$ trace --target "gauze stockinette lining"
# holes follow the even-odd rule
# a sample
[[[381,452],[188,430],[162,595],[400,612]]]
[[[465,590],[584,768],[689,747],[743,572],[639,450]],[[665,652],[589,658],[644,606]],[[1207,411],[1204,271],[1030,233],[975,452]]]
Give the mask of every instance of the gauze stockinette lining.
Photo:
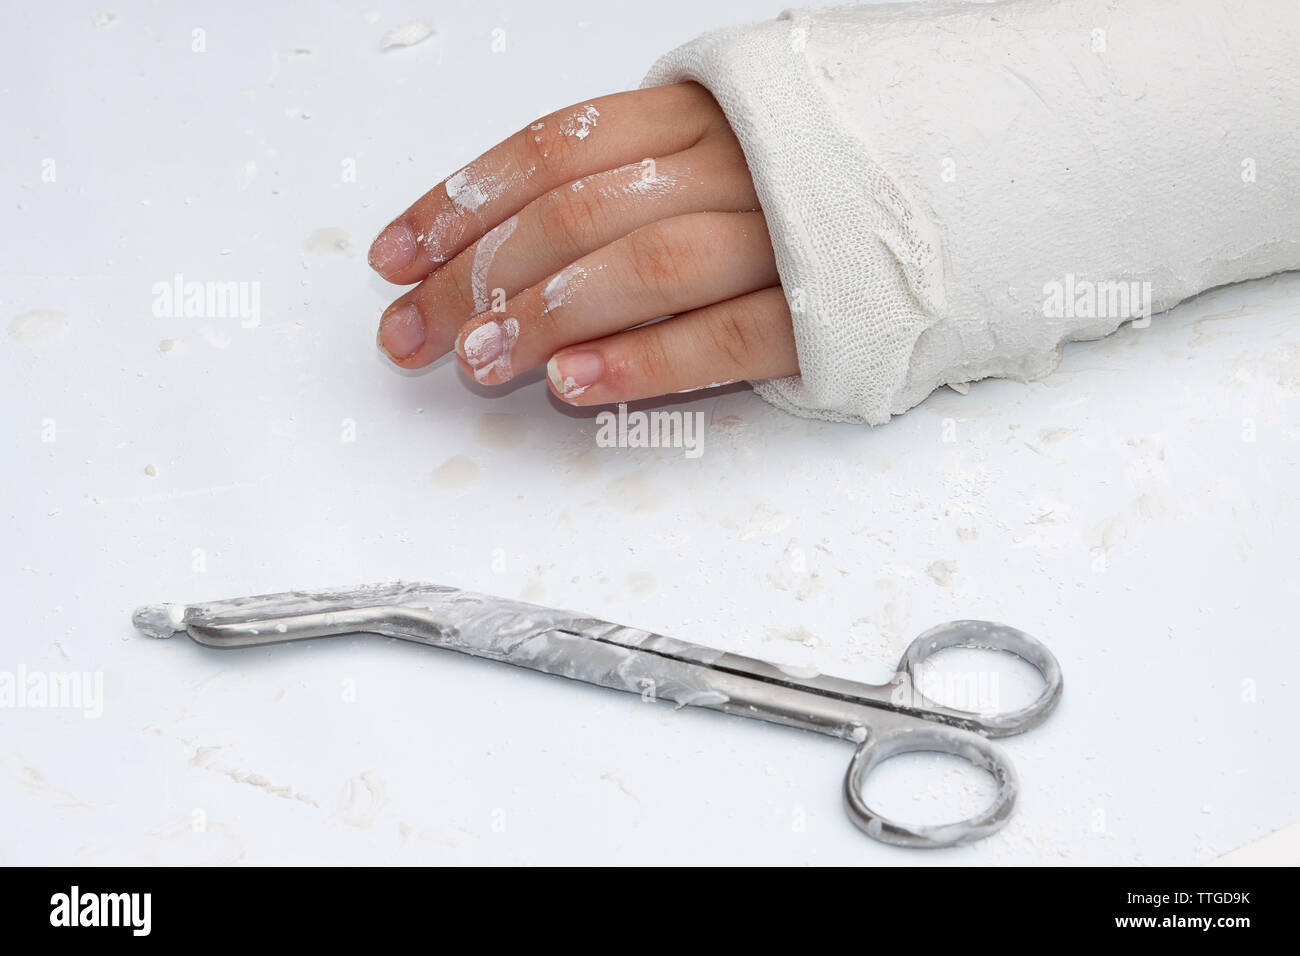
[[[1129,319],[1150,316],[1208,288],[1300,267],[1300,4],[1286,0],[1007,0],[995,3],[908,3],[788,12],[775,21],[716,31],[675,50],[652,67],[645,86],[695,79],[712,91],[742,144],[767,221],[797,340],[802,375],[753,384],[761,397],[797,415],[876,424],[917,404],[936,387],[994,376],[1029,380],[1052,371],[1066,342],[1105,336]]]

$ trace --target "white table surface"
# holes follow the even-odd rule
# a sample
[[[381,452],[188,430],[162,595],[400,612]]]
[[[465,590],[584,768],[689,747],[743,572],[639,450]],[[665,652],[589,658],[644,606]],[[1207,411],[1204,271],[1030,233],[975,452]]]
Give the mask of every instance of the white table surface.
[[[1070,346],[1057,373],[1038,383],[982,382],[964,396],[946,389],[884,428],[841,426],[790,418],[738,386],[672,404],[707,416],[705,453],[596,447],[594,412],[561,407],[537,379],[496,392],[469,385],[446,361],[417,375],[397,372],[374,349],[375,322],[393,293],[364,264],[371,235],[415,196],[538,113],[636,83],[655,56],[709,27],[776,14],[779,3],[393,3],[353,5],[38,4],[13,7],[0,40],[0,195],[5,211],[0,287],[0,386],[5,428],[2,672],[102,674],[102,715],[31,705],[0,710],[0,863],[557,862],[938,864],[943,863],[1196,863],[1241,848],[1300,817],[1297,487],[1300,483],[1300,276],[1283,276],[1216,291],[1102,342]],[[1067,688],[1058,712],[1035,732],[1005,742],[1023,783],[1019,812],[1001,833],[975,846],[928,853],[885,847],[860,836],[841,811],[839,786],[850,747],[831,738],[665,705],[381,638],[345,638],[233,653],[138,637],[129,624],[135,605],[396,579],[440,582],[555,605],[845,677],[883,679],[912,635],[950,617],[1003,619],[1045,639],[1063,663]],[[175,276],[260,283],[262,321],[155,317],[152,286]],[[882,769],[878,800],[921,820],[980,793],[936,758],[915,757]],[[380,52],[385,32],[415,19],[438,31],[416,47]],[[1265,859],[1297,858],[1293,836]],[[491,52],[493,28],[505,29],[506,52]],[[206,53],[191,52],[194,28],[205,30]]]

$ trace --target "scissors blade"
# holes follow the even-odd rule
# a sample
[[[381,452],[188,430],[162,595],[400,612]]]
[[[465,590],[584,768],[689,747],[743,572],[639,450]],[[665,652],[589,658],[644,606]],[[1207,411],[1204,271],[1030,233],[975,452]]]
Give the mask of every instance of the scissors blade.
[[[699,706],[857,740],[863,739],[870,716],[848,695],[830,693],[810,682],[801,687],[793,672],[759,661],[580,614],[442,586],[398,583],[314,592],[295,591],[184,606],[157,605],[137,610],[134,620],[140,629],[154,638],[184,633],[203,646],[226,648],[257,646],[349,633],[373,633],[514,664],[525,668],[637,694],[648,700],[669,700],[680,706]],[[839,682],[866,690],[868,686]]]

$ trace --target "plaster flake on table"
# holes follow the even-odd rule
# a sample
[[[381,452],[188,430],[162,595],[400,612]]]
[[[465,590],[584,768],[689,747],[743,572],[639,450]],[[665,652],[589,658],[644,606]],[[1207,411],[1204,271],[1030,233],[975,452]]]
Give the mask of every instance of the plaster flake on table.
[[[654,574],[647,571],[629,573],[627,580],[630,591],[635,598],[643,599],[651,596],[658,590],[658,583]]]
[[[225,749],[225,745],[207,746],[198,745],[188,763],[191,768],[201,769],[222,775],[239,784],[251,787],[281,798],[295,801],[319,808],[320,804],[313,798],[296,790],[292,786],[276,784],[259,774],[245,770],[217,759],[220,752]]]
[[[803,625],[792,627],[765,627],[763,634],[763,641],[787,641],[800,644],[809,648],[815,648],[823,646],[824,642],[820,637],[810,631]]]
[[[480,473],[478,465],[471,459],[461,454],[448,459],[432,471],[433,482],[444,490],[458,492],[466,490],[477,482]]]
[[[789,528],[794,518],[787,512],[779,510],[769,503],[762,502],[755,506],[750,516],[743,520],[737,520],[730,517],[721,519],[719,523],[722,527],[736,532],[738,540],[745,541],[768,534],[777,534]]]
[[[55,806],[61,808],[90,809],[92,805],[49,781],[41,770],[33,765],[23,762],[17,775],[19,784],[31,791],[40,795]]]
[[[548,592],[547,575],[549,569],[538,567],[534,575],[526,584],[520,593],[520,600],[529,603],[538,603],[545,600]]]
[[[205,343],[216,349],[223,350],[229,348],[233,341],[233,334],[209,325],[201,325],[198,333]]]
[[[1115,546],[1126,538],[1128,533],[1128,528],[1123,514],[1116,514],[1100,524],[1094,532],[1095,548],[1104,553],[1110,552]]]
[[[617,509],[635,514],[647,513],[659,510],[663,505],[667,496],[665,490],[644,471],[637,471],[614,480],[608,487],[605,498]]]
[[[256,161],[250,159],[243,164],[236,173],[235,180],[236,189],[240,192],[246,191],[256,179],[258,172],[258,167]]]
[[[937,585],[947,588],[951,588],[953,583],[953,576],[958,570],[958,562],[954,560],[935,560],[926,569],[926,573]]]
[[[478,441],[485,446],[499,450],[511,450],[522,446],[527,436],[529,428],[528,419],[522,415],[500,412],[488,412],[481,415],[475,426],[475,435]]]
[[[808,558],[806,552],[797,540],[791,538],[776,569],[768,573],[767,580],[772,587],[790,593],[799,601],[806,601],[821,591],[823,587],[820,571],[808,569]]]
[[[635,801],[640,802],[640,798],[629,788],[625,782],[612,772],[606,772],[600,775],[600,779],[613,784],[624,794]]]
[[[733,442],[739,442],[746,434],[749,425],[740,415],[723,415],[713,420],[711,427]]]
[[[372,771],[366,771],[347,780],[341,812],[342,818],[347,825],[363,829],[372,829],[383,815],[390,802],[386,784]]]
[[[1039,443],[1045,445],[1049,445],[1058,443],[1073,435],[1079,434],[1080,430],[1076,428],[1064,427],[1045,429],[1039,431],[1037,437]]]
[[[323,227],[314,231],[304,243],[304,248],[308,253],[317,254],[328,254],[347,253],[351,252],[351,245],[349,235],[344,229],[337,227]]]
[[[68,317],[62,312],[46,309],[39,309],[23,313],[15,317],[9,325],[8,336],[10,340],[34,348],[39,348],[52,344],[62,338],[69,325]]]
[[[423,42],[436,32],[433,26],[423,21],[412,21],[387,32],[382,40],[381,49],[385,51],[394,49],[414,46]]]

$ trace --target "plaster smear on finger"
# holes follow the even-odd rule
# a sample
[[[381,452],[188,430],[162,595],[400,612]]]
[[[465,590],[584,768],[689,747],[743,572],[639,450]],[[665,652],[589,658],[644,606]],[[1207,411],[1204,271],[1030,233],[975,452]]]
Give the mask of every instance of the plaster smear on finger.
[[[694,386],[676,391],[675,394],[683,394],[735,384],[739,380],[735,379],[728,379],[709,383],[704,385]]]
[[[666,194],[679,184],[675,176],[660,172],[654,159],[646,159],[639,162],[620,167],[592,178],[599,194],[606,198],[616,200],[632,198],[658,198]],[[689,174],[689,169],[684,171]]]
[[[490,197],[487,190],[487,183],[475,176],[471,166],[466,166],[448,179],[445,184],[445,189],[448,196],[458,208],[470,212],[477,211]]]
[[[573,376],[561,377],[558,367],[557,359],[553,357],[547,362],[547,374],[555,389],[566,399],[577,398],[589,389],[590,385],[578,386]]]
[[[465,232],[465,226],[461,218],[457,213],[445,211],[437,214],[432,223],[415,235],[415,242],[425,251],[433,265],[441,265],[447,261],[447,256],[442,250],[457,244]]]
[[[471,288],[475,314],[488,311],[490,306],[487,284],[487,273],[498,250],[516,229],[517,218],[513,216],[486,234],[476,245],[471,272]]]
[[[574,292],[584,283],[588,276],[588,272],[581,264],[574,263],[557,273],[547,282],[542,291],[542,298],[548,312],[554,311],[566,303]]]
[[[508,175],[481,172],[475,168],[475,164],[469,164],[446,180],[444,187],[449,198],[461,211],[475,213],[485,204],[496,199],[517,183],[528,178],[535,170],[535,165]]]
[[[600,113],[593,105],[588,104],[561,122],[559,129],[565,135],[580,140],[584,140],[598,124]]]
[[[480,326],[467,335],[462,345],[465,358],[474,369],[474,378],[482,384],[493,370],[508,378],[511,374],[511,353],[519,334],[519,322],[513,317],[508,317],[500,322],[492,321]],[[489,350],[497,351],[497,359],[479,367]]]

